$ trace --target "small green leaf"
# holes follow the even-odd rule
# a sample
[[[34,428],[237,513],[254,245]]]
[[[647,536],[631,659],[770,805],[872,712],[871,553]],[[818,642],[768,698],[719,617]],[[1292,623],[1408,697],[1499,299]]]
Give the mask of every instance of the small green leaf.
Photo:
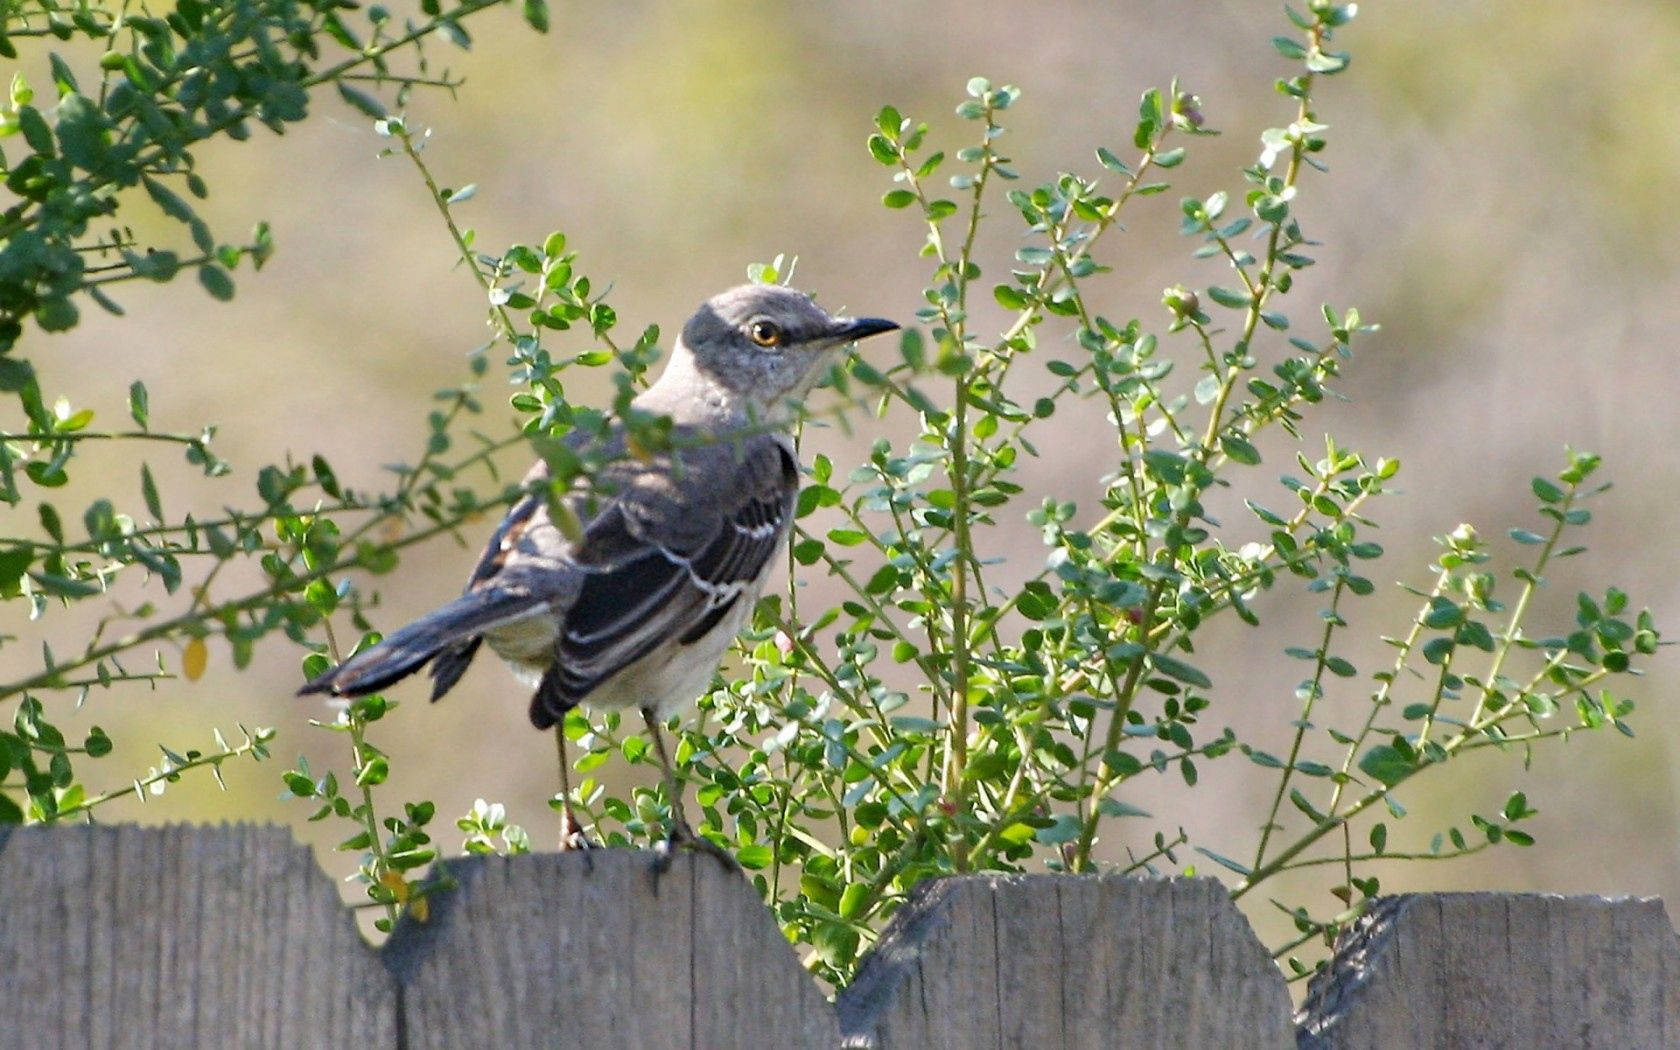
[[[51,157],[54,153],[54,141],[51,129],[39,111],[32,106],[25,105],[18,108],[16,115],[17,124],[30,148],[39,154]]]
[[[1390,787],[1405,779],[1415,768],[1414,763],[1390,745],[1377,745],[1367,750],[1359,761],[1359,768],[1369,776],[1383,784]]]
[[[1297,61],[1306,59],[1308,52],[1304,45],[1290,37],[1276,36],[1272,41],[1274,48],[1285,58]]]
[[[1095,152],[1100,164],[1123,175],[1130,175],[1130,168],[1106,147],[1098,147]]]
[[[383,103],[376,97],[338,80],[336,87],[342,99],[363,114],[375,120],[384,120],[389,115]]]
[[[164,518],[157,487],[148,465],[143,464],[141,470],[141,488],[143,499],[149,512],[155,520],[160,521]]]
[[[1165,675],[1190,685],[1202,688],[1211,688],[1212,682],[1206,674],[1193,666],[1159,652],[1150,654],[1149,660],[1155,668]]]
[[[1247,294],[1217,286],[1210,286],[1207,290],[1208,296],[1221,306],[1233,309],[1247,309],[1251,304],[1251,299]]]
[[[13,597],[19,593],[19,585],[22,577],[33,560],[33,552],[31,548],[24,546],[0,552],[0,596]]]
[[[42,301],[36,312],[36,322],[44,332],[60,332],[74,328],[79,319],[79,310],[68,298],[51,298]]]
[[[1563,491],[1546,479],[1539,477],[1534,477],[1531,482],[1531,487],[1535,495],[1544,503],[1553,504],[1563,501],[1564,497]]]
[[[1260,454],[1253,444],[1243,437],[1234,433],[1227,433],[1220,438],[1220,446],[1223,452],[1233,461],[1247,465],[1255,465],[1261,462]]]
[[[864,588],[867,594],[880,595],[888,593],[897,586],[899,570],[891,564],[887,564],[880,567],[868,580]]]
[[[1217,864],[1245,877],[1253,873],[1251,868],[1226,856],[1198,846],[1196,851],[1216,862]]]
[[[1436,596],[1431,599],[1431,607],[1423,619],[1424,626],[1433,629],[1444,629],[1458,626],[1464,620],[1464,611],[1460,606],[1444,596]]]
[[[209,262],[199,267],[198,272],[199,281],[212,297],[220,301],[227,301],[232,299],[235,293],[234,283],[229,275],[219,266]]]
[[[84,744],[87,753],[90,757],[98,758],[109,754],[113,747],[112,741],[102,728],[94,725],[90,730]]]
[[[1064,813],[1058,815],[1049,826],[1036,829],[1034,836],[1040,843],[1053,846],[1071,842],[1078,838],[1082,830],[1082,825],[1078,818],[1071,814]]]
[[[1005,284],[999,284],[994,287],[994,298],[999,304],[1007,309],[1018,310],[1026,308],[1032,302],[1022,291],[1014,286]]]
[[[838,914],[844,919],[855,919],[862,913],[870,895],[870,885],[866,882],[848,884],[841,895],[837,910]]]
[[[193,209],[184,199],[157,180],[146,176],[142,182],[150,197],[166,215],[183,223],[192,222],[197,216]]]

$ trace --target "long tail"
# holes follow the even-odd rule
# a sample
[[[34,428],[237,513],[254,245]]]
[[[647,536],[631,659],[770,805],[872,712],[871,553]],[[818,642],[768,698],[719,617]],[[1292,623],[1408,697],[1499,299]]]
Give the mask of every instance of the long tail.
[[[434,669],[434,701],[456,683],[470,661],[485,630],[529,616],[546,605],[543,599],[525,591],[488,588],[467,593],[391,634],[377,644],[304,684],[297,694],[328,693],[340,696],[358,696],[378,691],[412,673],[437,656],[441,659]]]

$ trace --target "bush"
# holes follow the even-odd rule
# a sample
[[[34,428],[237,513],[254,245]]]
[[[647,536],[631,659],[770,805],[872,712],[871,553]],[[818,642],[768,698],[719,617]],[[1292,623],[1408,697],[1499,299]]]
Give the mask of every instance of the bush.
[[[1330,139],[1313,92],[1349,64],[1331,41],[1354,7],[1315,0],[1273,44],[1294,71],[1278,83],[1288,123],[1264,130],[1241,189],[1178,202],[1198,276],[1165,290],[1157,318],[1126,318],[1105,304],[1103,252],[1128,212],[1169,206],[1167,180],[1211,131],[1198,98],[1176,84],[1143,92],[1131,141],[1098,147],[1093,171],[1023,189],[1002,146],[1016,88],[973,79],[957,111],[974,129],[966,145],[937,149],[925,124],[886,106],[866,147],[891,178],[882,203],[924,225],[931,276],[891,368],[848,358],[807,411],[822,420],[866,403],[917,432],[905,445],[881,438],[853,469],[813,456],[788,559],[793,576],[828,573],[847,591],[835,607],[813,608],[794,587],[762,600],[740,647],[745,669],[719,679],[676,753],[702,807],[702,832],[731,847],[817,973],[841,983],[913,884],[932,875],[973,870],[1160,871],[1214,864],[1243,899],[1287,872],[1319,873],[1333,908],[1274,897],[1298,932],[1275,950],[1295,974],[1380,890],[1372,861],[1460,857],[1502,843],[1529,846],[1530,800],[1516,792],[1497,813],[1414,814],[1425,829],[1402,837],[1396,787],[1480,749],[1516,751],[1581,730],[1626,726],[1631,704],[1606,688],[1657,647],[1656,626],[1615,587],[1579,597],[1575,622],[1550,631],[1530,625],[1532,597],[1589,522],[1598,458],[1572,451],[1558,477],[1533,479],[1537,521],[1509,533],[1526,557],[1507,569],[1469,525],[1446,534],[1414,590],[1418,611],[1391,636],[1392,663],[1362,670],[1345,655],[1349,608],[1375,593],[1372,509],[1399,467],[1328,442],[1308,452],[1297,425],[1332,389],[1366,325],[1355,308],[1325,306],[1310,319],[1286,308],[1295,277],[1324,251],[1301,228],[1298,208]],[[0,590],[33,613],[93,600],[125,570],[195,596],[179,614],[139,609],[137,630],[111,641],[102,626],[69,657],[47,652],[41,671],[0,688],[18,706],[14,733],[0,733],[0,820],[57,821],[238,755],[267,756],[273,734],[261,729],[207,752],[171,752],[130,790],[84,787],[81,761],[111,749],[102,732],[68,746],[46,702],[169,676],[124,666],[156,643],[180,643],[182,675],[202,671],[206,637],[222,636],[241,662],[276,632],[310,648],[309,674],[377,638],[360,579],[395,568],[399,553],[522,496],[488,469],[494,451],[528,441],[555,457],[551,437],[606,418],[566,399],[568,371],[611,368],[621,410],[657,358],[658,328],[623,337],[620,319],[559,233],[491,256],[478,251],[451,212],[470,193],[440,188],[421,158],[423,135],[344,83],[345,67],[308,68],[301,48],[278,65],[295,91],[256,87],[220,100],[237,119],[185,108],[181,127],[216,132],[303,116],[297,93],[334,81],[422,177],[463,262],[485,291],[496,354],[506,359],[523,430],[462,445],[492,354],[472,358],[473,383],[439,393],[425,453],[379,494],[346,490],[323,455],[259,471],[256,505],[214,521],[172,519],[142,466],[143,517],[99,499],[83,514],[88,539],[71,538],[51,500],[40,502],[42,537],[0,539]],[[39,264],[4,290],[13,317],[65,328],[79,293],[100,301],[100,274],[67,261],[106,252],[116,280],[197,266],[213,294],[242,257],[261,262],[265,241],[163,266],[127,245],[84,240],[86,216],[55,228],[59,197],[135,183],[204,241],[181,197],[151,187],[185,165],[160,144],[141,147],[115,176],[77,135],[90,107],[117,121],[108,93],[100,107],[59,103],[55,129],[23,99],[12,111],[33,155],[7,174],[52,185],[8,214],[8,244]],[[318,820],[347,820],[364,887],[390,924],[404,906],[423,916],[436,805],[379,798],[390,764],[370,735],[394,704],[374,696],[351,702],[332,727],[351,741],[353,784],[299,765],[284,780]],[[1223,703],[1196,652],[1207,624],[1226,613],[1254,626],[1280,587],[1305,587],[1322,605],[1319,630],[1284,654],[1303,666],[1296,706],[1273,717],[1289,748],[1279,755],[1217,723]],[[227,474],[203,433],[151,432],[144,388],[133,390],[134,431],[98,435],[70,404],[47,409],[21,360],[0,358],[28,422],[0,448],[7,502],[62,484],[84,440],[174,443],[211,478]],[[615,755],[648,762],[647,745],[610,714],[573,711],[562,728],[577,745],[577,801],[605,842],[643,844],[662,834],[668,803],[652,785],[620,798],[591,775]],[[1208,762],[1239,755],[1276,778],[1247,836],[1205,843],[1131,801],[1146,778],[1173,777],[1188,808]],[[139,99],[185,92],[143,28],[124,57],[101,63],[135,98],[132,122],[93,135],[110,148],[155,129]],[[1037,458],[1084,454],[1108,470],[1093,490],[1028,503],[1021,480]],[[471,852],[528,850],[530,836],[488,801],[456,821]],[[1042,532],[1046,557],[1030,565],[1000,557],[998,523],[1023,515]],[[1012,211],[1024,224],[1013,260],[980,258],[978,231]],[[265,586],[233,600],[209,600],[208,580],[241,561],[260,566]],[[334,12],[237,7],[345,42]],[[1043,421],[1075,413],[1089,439],[1079,450],[1048,447]],[[478,10],[464,6],[403,34],[374,23],[389,51]],[[1012,318],[995,334],[969,321],[982,296]],[[1264,458],[1294,462],[1272,497],[1258,480]],[[188,6],[155,34],[195,32]],[[600,464],[565,462],[559,483],[587,476]],[[786,279],[780,259],[751,271],[756,280]],[[380,539],[390,522],[416,525],[395,542]],[[1148,842],[1123,856],[1103,841]]]

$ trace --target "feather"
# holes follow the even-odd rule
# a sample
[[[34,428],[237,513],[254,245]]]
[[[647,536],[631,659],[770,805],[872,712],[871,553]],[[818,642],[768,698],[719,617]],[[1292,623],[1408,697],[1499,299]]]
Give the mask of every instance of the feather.
[[[690,645],[707,635],[748,589],[756,586],[790,526],[799,476],[791,452],[782,441],[763,435],[735,443],[702,446],[682,453],[678,463],[668,465],[658,460],[629,468],[620,476],[617,499],[590,522],[571,559],[584,571],[575,597],[564,609],[551,678],[533,702],[533,719],[555,720],[618,673],[666,645]]]
[[[544,610],[545,602],[541,597],[519,589],[489,588],[472,591],[420,618],[334,668],[309,681],[299,689],[299,695],[324,692],[340,696],[357,696],[377,691],[415,671],[447,647],[457,643],[467,643],[494,627],[524,619]]]

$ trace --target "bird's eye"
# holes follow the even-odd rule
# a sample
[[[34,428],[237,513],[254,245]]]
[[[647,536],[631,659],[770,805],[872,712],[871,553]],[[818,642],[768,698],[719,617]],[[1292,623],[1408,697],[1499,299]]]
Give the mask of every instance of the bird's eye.
[[[784,340],[784,333],[781,327],[770,321],[761,319],[753,322],[748,326],[748,333],[753,342],[762,347],[774,347],[780,345]]]

